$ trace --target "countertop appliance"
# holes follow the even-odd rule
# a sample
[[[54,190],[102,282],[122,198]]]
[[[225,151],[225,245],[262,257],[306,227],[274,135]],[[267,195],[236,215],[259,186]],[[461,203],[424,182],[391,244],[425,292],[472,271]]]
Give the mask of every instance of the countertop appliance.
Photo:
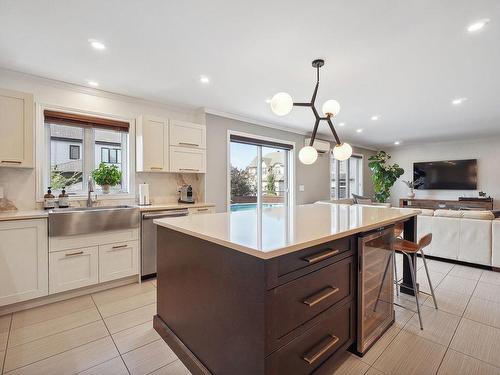
[[[139,205],[143,206],[144,205],[150,205],[150,199],[149,188],[149,184],[148,184],[142,183],[144,184],[139,184]]]
[[[175,210],[170,210],[150,212],[146,212],[142,214],[141,233],[141,277],[146,278],[156,275],[157,258],[156,257],[157,251],[156,234],[157,230],[156,226],[153,222],[154,219],[173,217],[188,216],[188,209],[173,209]]]
[[[194,203],[194,201],[192,187],[191,185],[184,185],[179,188],[180,196],[179,200],[177,200],[181,203]]]

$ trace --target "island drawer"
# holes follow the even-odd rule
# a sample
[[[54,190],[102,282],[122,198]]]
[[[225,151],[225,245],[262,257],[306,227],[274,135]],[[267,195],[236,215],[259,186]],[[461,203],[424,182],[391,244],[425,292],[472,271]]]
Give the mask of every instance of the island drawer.
[[[327,360],[340,349],[351,344],[354,340],[354,312],[353,303],[349,302],[332,308],[323,314],[320,321],[315,325],[304,333],[293,340],[289,343],[266,358],[266,374],[294,374],[299,375],[306,374],[310,374]]]
[[[288,339],[287,335],[295,329],[321,313],[340,301],[351,298],[354,294],[355,270],[353,256],[340,261],[273,289],[267,292],[267,307],[266,311],[268,322],[268,343],[270,348],[274,348]]]

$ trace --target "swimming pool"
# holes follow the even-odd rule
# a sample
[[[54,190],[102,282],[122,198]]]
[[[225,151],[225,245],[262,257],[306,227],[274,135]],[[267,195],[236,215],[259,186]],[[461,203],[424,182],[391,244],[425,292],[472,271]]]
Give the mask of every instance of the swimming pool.
[[[257,208],[257,203],[241,203],[237,204],[231,204],[230,211],[233,212],[243,211],[254,210]],[[281,204],[272,204],[266,203],[268,204],[262,204],[263,208],[277,207],[283,205]]]

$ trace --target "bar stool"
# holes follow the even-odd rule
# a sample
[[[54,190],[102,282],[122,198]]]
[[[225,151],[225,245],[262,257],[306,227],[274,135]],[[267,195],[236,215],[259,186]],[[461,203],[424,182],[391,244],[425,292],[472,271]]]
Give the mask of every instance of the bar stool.
[[[408,259],[410,265],[413,264],[411,255],[420,253],[423,261],[431,293],[420,292],[432,296],[435,308],[438,309],[438,307],[429,273],[425,256],[423,249],[431,243],[432,239],[432,234],[430,233],[422,237],[418,243],[402,239],[401,236],[403,229],[400,227],[396,227],[395,232],[396,238],[394,242],[394,250],[402,252]],[[417,311],[419,318],[420,327],[423,331],[423,326],[420,309],[415,271],[415,266],[410,266],[410,270],[412,281],[412,288],[409,288],[414,291],[417,308]],[[394,262],[396,281],[395,279],[396,289],[400,285],[397,277],[396,262]],[[403,308],[407,307],[394,303]]]

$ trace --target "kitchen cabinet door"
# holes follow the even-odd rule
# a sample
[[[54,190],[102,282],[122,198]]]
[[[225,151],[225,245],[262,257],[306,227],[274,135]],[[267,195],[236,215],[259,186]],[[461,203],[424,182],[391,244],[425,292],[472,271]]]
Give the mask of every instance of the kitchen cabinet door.
[[[99,246],[99,282],[104,282],[117,279],[128,276],[139,274],[138,261],[138,256],[139,250],[138,241],[129,241],[131,242],[126,242],[103,245]]]
[[[170,172],[189,173],[205,173],[206,169],[206,151],[201,149],[171,146],[170,149]]]
[[[0,89],[0,167],[34,167],[33,159],[34,119],[33,115],[34,109],[34,104],[33,95],[9,90]]]
[[[174,146],[187,147],[197,148],[206,149],[206,140],[205,142],[206,134],[206,127],[203,125],[193,123],[177,121],[172,120],[170,124],[169,133],[170,145]]]
[[[47,295],[48,291],[48,252],[47,223],[46,219],[38,219],[34,220],[0,221],[0,306],[11,304]]]
[[[49,290],[51,294],[82,287],[99,283],[98,282],[98,246],[74,249],[50,253],[49,258]]]
[[[138,172],[167,172],[169,165],[168,160],[169,156],[168,151],[169,144],[168,139],[168,120],[151,116],[140,116],[138,120],[136,131],[136,168]]]

